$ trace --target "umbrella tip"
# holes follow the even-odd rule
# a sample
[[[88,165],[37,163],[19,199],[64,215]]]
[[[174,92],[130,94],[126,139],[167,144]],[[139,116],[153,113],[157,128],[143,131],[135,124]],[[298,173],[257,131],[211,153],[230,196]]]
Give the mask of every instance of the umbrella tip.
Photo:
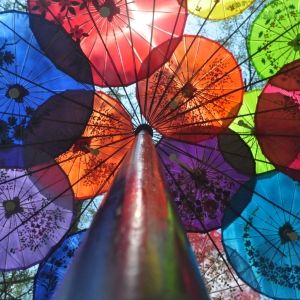
[[[153,131],[151,127],[152,126],[148,126],[150,125],[143,123],[145,124],[140,124],[135,130],[135,135],[138,135],[141,131],[145,131],[149,133],[151,136],[152,138],[153,136]]]
[[[279,234],[281,241],[282,244],[284,244],[288,242],[293,242],[298,240],[299,238],[299,236],[297,232],[295,232],[295,231],[290,223],[286,223],[281,227],[279,229]]]

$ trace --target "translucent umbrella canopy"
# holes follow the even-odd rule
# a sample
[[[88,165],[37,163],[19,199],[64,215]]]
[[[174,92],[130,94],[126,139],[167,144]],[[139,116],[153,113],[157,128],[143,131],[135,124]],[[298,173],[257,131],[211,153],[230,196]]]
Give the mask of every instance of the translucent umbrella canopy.
[[[134,130],[130,116],[119,101],[102,92],[97,92],[94,96],[93,112],[82,135],[73,144],[68,150],[56,159],[57,162],[68,176],[77,200],[84,200],[90,198],[107,191],[120,164],[130,148],[134,139]]]
[[[234,200],[235,204],[235,211],[229,210],[225,212],[223,223],[223,242],[227,256],[231,264],[240,278],[257,291],[270,297],[277,299],[299,299],[300,295],[300,285],[299,287],[300,271],[299,251],[300,243],[300,222],[299,205],[300,189],[299,182],[295,181],[283,173],[273,171],[257,176],[257,179],[253,179],[254,187],[254,192],[250,189],[248,185],[241,189]],[[246,198],[251,198],[248,202]],[[242,205],[237,204],[242,202]]]
[[[69,265],[72,263],[73,257],[81,242],[84,236],[85,230],[76,233],[69,236],[50,254],[46,260],[41,263],[37,272],[35,276],[34,287],[34,294],[33,299],[36,300],[46,299],[50,299],[54,293],[56,287],[63,279]]]
[[[266,172],[274,169],[274,167],[270,161],[266,158],[261,149],[258,142],[256,135],[257,135],[257,131],[255,127],[255,115],[257,104],[258,98],[262,90],[253,90],[245,93],[242,105],[237,116],[230,125],[229,128],[233,130],[238,133],[245,142],[246,142],[250,149],[254,158],[256,171],[257,174]]]
[[[185,35],[168,62],[160,69],[151,76],[137,84],[137,97],[143,114],[151,126],[161,133],[165,137],[197,142],[208,138],[212,135],[222,132],[229,124],[238,111],[243,97],[243,83],[240,70],[232,54],[218,43],[201,36]]]
[[[276,74],[270,81],[270,83],[274,86],[280,87],[282,89],[289,91],[297,91],[299,90],[300,82],[300,59],[298,59],[287,65],[283,67],[281,71]]]
[[[57,165],[52,163],[41,165],[34,167],[29,170],[15,169],[0,169],[0,188],[1,192],[0,205],[0,224],[1,228],[0,241],[0,267],[1,271],[24,269],[43,260],[51,249],[65,234],[69,228],[73,215],[73,194],[67,177]]]
[[[219,1],[205,0],[187,0],[187,4],[189,12],[195,15],[206,19],[217,20],[221,20],[233,17],[241,13],[250,6],[253,2],[253,0],[223,0]]]
[[[261,299],[261,295],[252,290],[252,289],[239,279],[226,259],[221,240],[221,233],[216,230],[209,233],[211,234],[188,233],[188,237],[197,259],[201,271],[204,277],[208,291],[212,300],[226,299],[239,300],[257,300]]]
[[[84,86],[61,71],[47,58],[39,46],[29,26],[29,15],[20,12],[12,11],[0,14],[0,109],[1,113],[0,118],[0,156],[6,156],[6,150],[13,145],[38,145],[47,144],[48,150],[51,148],[48,143],[56,144],[56,148],[52,154],[55,155],[69,147],[74,137],[80,135],[91,112],[92,97],[86,97],[83,104],[80,95],[80,90],[93,91],[92,86]],[[77,114],[74,114],[74,122],[78,121],[78,124],[66,127],[60,126],[61,138],[65,139],[64,144],[59,144],[57,135],[58,123],[53,121],[50,127],[43,123],[44,119],[59,121],[60,115],[55,119],[51,114],[42,116],[37,114],[37,110],[51,98],[57,98],[53,101],[59,102],[62,108],[66,102],[71,110],[77,110]],[[44,135],[36,135],[38,128],[44,126]],[[69,94],[64,91],[70,90]],[[14,167],[24,167],[22,166],[11,166]],[[78,95],[74,92],[78,90]],[[69,120],[66,115],[65,120]]]
[[[48,162],[52,162],[53,158],[67,150],[80,135],[84,129],[91,113],[92,109],[90,105],[93,99],[93,92],[77,90],[67,91],[51,97],[44,103],[35,110],[32,114],[31,119],[22,132],[23,144],[15,146],[10,144],[3,144],[0,148],[0,166],[4,168],[28,168],[35,165]]]
[[[249,180],[253,165],[247,166],[248,171],[246,174],[234,168],[224,157],[220,148],[218,138],[213,138],[197,144],[189,144],[164,138],[157,146],[158,152],[163,166],[164,172],[169,189],[177,207],[181,220],[187,231],[192,232],[205,232],[220,227],[225,207],[230,204],[230,200],[240,187],[244,183]]]
[[[273,0],[262,10],[253,23],[247,42],[248,52],[254,66],[259,76],[263,78],[267,78],[274,75],[286,64],[300,58],[300,4],[299,0]]]
[[[175,0],[152,0],[146,1],[140,0],[132,1],[98,0],[86,1],[82,0],[74,1],[28,0],[28,7],[30,12],[44,16],[48,20],[60,24],[73,39],[80,44],[82,50],[91,63],[94,83],[100,86],[125,86],[144,78],[161,66],[170,56],[180,40],[185,25],[187,14],[186,9]],[[169,45],[161,55],[152,54],[151,51],[165,42]],[[141,70],[141,64],[147,60],[147,68]],[[35,32],[40,30],[36,25]]]
[[[281,80],[293,77],[296,70],[300,71],[300,61],[298,60],[285,66],[280,72],[284,73],[277,79],[277,75],[270,79],[259,98],[255,119],[256,129],[258,133],[258,140],[263,152],[266,156],[276,167],[276,168],[300,181],[300,113],[299,109],[300,101],[300,81],[292,80]],[[288,69],[292,70],[290,75]]]

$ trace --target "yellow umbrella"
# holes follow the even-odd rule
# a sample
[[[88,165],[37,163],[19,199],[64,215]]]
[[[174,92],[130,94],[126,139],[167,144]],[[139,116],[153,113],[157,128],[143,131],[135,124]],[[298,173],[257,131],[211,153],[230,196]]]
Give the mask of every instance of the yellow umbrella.
[[[237,15],[241,13],[253,3],[253,0],[188,0],[187,3],[189,12],[195,15],[200,17],[205,18],[212,20],[221,20],[230,18]]]

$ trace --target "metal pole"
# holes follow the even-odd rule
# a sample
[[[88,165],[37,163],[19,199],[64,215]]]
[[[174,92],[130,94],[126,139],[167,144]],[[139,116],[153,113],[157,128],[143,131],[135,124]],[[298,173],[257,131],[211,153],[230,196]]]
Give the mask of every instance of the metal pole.
[[[107,300],[204,300],[209,299],[187,238],[170,201],[161,173],[158,157],[150,135],[143,125],[137,136],[132,150],[126,157],[104,201],[104,205],[96,214],[92,224],[62,284],[55,294],[54,299],[59,300],[92,300],[96,299]]]

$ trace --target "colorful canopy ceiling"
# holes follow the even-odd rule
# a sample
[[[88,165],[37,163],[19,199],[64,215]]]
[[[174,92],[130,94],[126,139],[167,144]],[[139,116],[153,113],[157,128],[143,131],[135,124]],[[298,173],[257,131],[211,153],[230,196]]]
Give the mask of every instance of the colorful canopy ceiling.
[[[300,299],[298,248],[300,232],[299,222],[300,140],[300,0],[273,0],[266,3],[262,0],[254,4],[250,1],[110,0],[27,0],[28,12],[9,11],[0,13],[0,251],[0,270],[5,272],[0,288],[6,284],[7,271],[22,270],[41,263],[35,281],[35,298],[49,298],[68,265],[83,233],[67,234],[78,230],[78,223],[94,198],[108,191],[137,134],[143,129],[151,131],[168,190],[195,251],[212,299],[225,296],[229,299],[261,299],[261,294],[276,299]],[[209,20],[223,33],[229,31],[225,38],[217,35]],[[196,25],[190,26],[191,19]]]

